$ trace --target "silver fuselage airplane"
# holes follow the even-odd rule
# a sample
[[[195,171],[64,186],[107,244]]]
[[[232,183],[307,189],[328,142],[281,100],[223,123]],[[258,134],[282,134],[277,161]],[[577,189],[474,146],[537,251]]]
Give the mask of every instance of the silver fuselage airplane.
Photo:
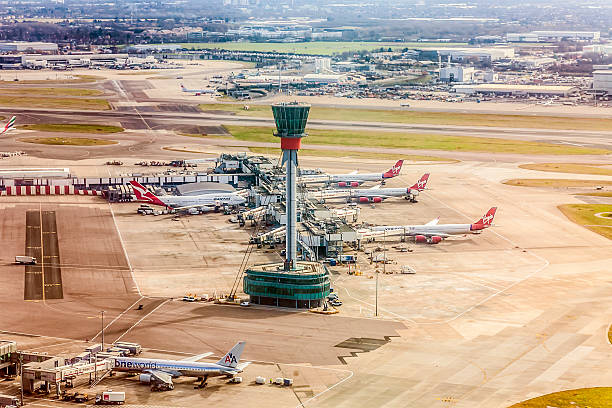
[[[113,358],[113,370],[124,372],[141,373],[141,382],[156,382],[167,385],[169,388],[173,388],[172,379],[180,376],[209,378],[211,376],[233,376],[243,371],[249,363],[239,363],[240,357],[244,349],[245,342],[241,341],[236,344],[225,356],[215,363],[191,361],[190,359],[182,360],[170,360],[129,357],[117,357]]]

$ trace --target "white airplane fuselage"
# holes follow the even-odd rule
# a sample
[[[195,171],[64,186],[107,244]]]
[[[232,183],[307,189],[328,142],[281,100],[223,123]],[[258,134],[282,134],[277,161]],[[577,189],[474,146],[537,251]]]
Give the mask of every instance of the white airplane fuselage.
[[[174,377],[184,376],[193,377],[232,375],[241,370],[236,368],[226,367],[215,363],[197,362],[188,362],[172,360],[155,359],[120,357],[115,357],[113,363],[113,370],[127,372],[143,372],[159,370],[170,374]]]
[[[372,227],[372,231],[386,231],[390,234],[399,234],[412,236],[417,235],[429,235],[429,236],[438,234],[443,235],[454,235],[472,233],[480,233],[483,229],[474,229],[471,224],[443,224],[441,225],[407,225],[403,226],[399,225],[395,226],[384,226]]]
[[[181,207],[200,206],[235,205],[243,204],[246,200],[245,198],[237,194],[203,194],[205,195],[185,196],[159,196],[158,198],[167,206],[172,208]]]

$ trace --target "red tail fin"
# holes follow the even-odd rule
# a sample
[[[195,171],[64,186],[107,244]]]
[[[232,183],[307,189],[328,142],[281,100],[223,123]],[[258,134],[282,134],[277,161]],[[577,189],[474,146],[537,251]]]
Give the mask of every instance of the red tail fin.
[[[483,217],[478,220],[475,224],[481,225],[485,228],[489,227],[492,223],[497,209],[497,207],[492,207]]]
[[[132,185],[134,193],[136,196],[138,201],[146,202],[158,205],[165,206],[167,205],[151,192],[146,189],[146,188],[136,181],[133,180],[129,182]]]
[[[403,160],[400,160],[396,162],[396,163],[393,167],[383,174],[383,178],[392,178],[398,176],[400,173],[403,162]]]
[[[425,188],[428,181],[428,179],[430,175],[429,173],[426,173],[409,189],[412,190],[423,191]]]

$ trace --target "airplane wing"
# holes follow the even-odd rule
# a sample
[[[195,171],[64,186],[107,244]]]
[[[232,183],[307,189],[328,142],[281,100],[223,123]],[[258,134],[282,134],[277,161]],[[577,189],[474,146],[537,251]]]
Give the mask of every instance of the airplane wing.
[[[191,362],[195,362],[200,360],[213,354],[212,352],[207,352],[197,355],[188,357],[180,360],[180,361]]]
[[[351,172],[348,174],[354,175],[352,174],[356,174],[359,172],[356,170]]]
[[[439,236],[437,237],[446,238],[451,237],[452,235],[444,233],[427,232],[423,233],[422,232],[420,233],[414,233],[410,235],[422,235],[428,237]]]
[[[214,204],[197,204],[193,205],[178,207],[170,207],[173,209],[179,211],[183,210],[187,210],[191,208],[207,208],[214,207]]]
[[[150,374],[156,381],[161,382],[165,384],[171,385],[172,383],[172,376],[171,374],[164,371],[158,370],[146,370],[145,373]]]
[[[437,225],[439,221],[439,218],[437,218],[425,224],[426,226],[430,226]]]

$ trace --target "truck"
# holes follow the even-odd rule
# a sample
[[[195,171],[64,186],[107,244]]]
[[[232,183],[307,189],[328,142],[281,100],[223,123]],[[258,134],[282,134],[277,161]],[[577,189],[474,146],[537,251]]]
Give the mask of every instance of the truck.
[[[15,259],[15,263],[20,264],[26,264],[33,265],[37,263],[37,259],[35,257],[29,256],[16,256]]]
[[[2,407],[11,406],[20,406],[20,402],[18,398],[14,396],[4,395],[0,395],[0,406]]]
[[[136,343],[118,341],[114,343],[113,342],[114,346],[126,349],[128,349],[131,355],[137,355],[141,353],[142,352],[142,348],[140,344]]]
[[[95,404],[100,405],[115,405],[115,404],[119,405],[125,403],[125,392],[117,392],[111,390],[105,391],[97,395],[95,400]]]

